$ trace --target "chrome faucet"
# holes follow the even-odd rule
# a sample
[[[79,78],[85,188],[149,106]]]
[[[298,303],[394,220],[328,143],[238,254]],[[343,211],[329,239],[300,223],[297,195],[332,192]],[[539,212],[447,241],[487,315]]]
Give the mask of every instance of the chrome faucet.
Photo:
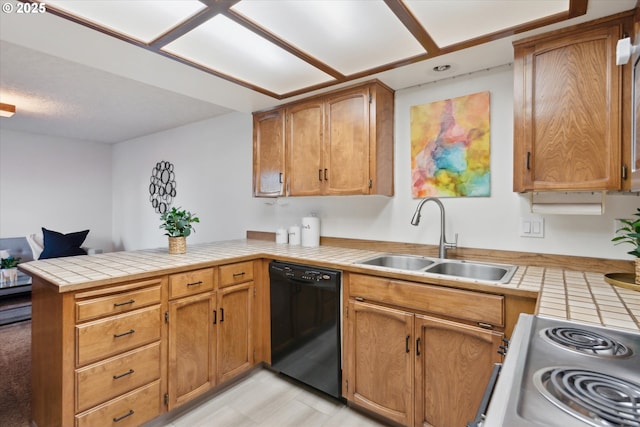
[[[457,244],[458,236],[456,232],[454,243],[450,243],[446,241],[445,232],[445,209],[442,203],[438,198],[433,197],[429,197],[421,200],[418,205],[414,214],[411,220],[411,224],[415,226],[419,225],[421,214],[421,210],[423,206],[426,202],[431,201],[435,202],[439,206],[440,212],[440,230],[439,253],[439,258],[446,258],[446,249],[456,248]]]

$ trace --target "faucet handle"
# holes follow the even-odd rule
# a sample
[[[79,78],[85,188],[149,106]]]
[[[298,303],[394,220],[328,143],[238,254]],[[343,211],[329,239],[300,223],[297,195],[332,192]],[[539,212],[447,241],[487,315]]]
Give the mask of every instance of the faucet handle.
[[[452,243],[446,242],[446,238],[445,241],[445,247],[450,249],[453,248],[457,248],[458,238],[458,233],[455,233],[455,241]]]

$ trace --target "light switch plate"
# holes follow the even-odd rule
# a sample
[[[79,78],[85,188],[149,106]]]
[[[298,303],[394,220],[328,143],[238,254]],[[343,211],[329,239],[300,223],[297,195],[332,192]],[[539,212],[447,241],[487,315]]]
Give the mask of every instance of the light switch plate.
[[[527,237],[544,238],[544,218],[540,216],[534,216],[520,217],[520,237]]]

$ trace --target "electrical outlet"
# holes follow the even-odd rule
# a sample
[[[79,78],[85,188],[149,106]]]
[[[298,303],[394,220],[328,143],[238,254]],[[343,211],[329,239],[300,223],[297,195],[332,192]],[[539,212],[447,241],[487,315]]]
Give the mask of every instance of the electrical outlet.
[[[527,237],[544,238],[544,218],[540,216],[529,216],[520,218],[520,237]]]

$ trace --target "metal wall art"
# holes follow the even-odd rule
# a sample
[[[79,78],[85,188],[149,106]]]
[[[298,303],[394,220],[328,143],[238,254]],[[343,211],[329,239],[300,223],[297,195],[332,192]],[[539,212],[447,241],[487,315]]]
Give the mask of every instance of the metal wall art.
[[[157,213],[165,213],[176,195],[176,183],[175,179],[174,166],[172,163],[165,161],[159,161],[152,170],[149,187],[150,199],[151,204]]]

